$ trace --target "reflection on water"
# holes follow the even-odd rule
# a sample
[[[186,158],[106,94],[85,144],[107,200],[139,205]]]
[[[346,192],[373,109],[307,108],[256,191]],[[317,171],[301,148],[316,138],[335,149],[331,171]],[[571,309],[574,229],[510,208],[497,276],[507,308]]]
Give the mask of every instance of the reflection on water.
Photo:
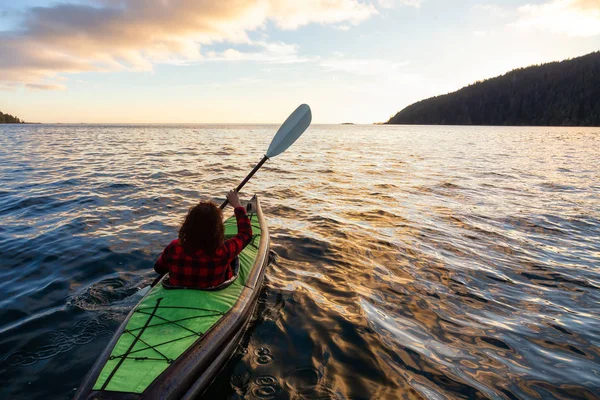
[[[255,317],[235,356],[211,387],[206,398],[290,399],[503,398],[598,398],[600,379],[600,129],[364,126],[313,126],[291,150],[267,164],[247,186],[247,197],[254,191],[262,197],[272,236],[271,263]],[[227,189],[235,186],[262,156],[277,126],[43,126],[0,127],[0,397],[15,399],[69,398],[108,341],[112,333],[138,299],[135,293],[154,278],[150,268],[160,251],[174,236],[185,210],[198,198],[221,200]]]

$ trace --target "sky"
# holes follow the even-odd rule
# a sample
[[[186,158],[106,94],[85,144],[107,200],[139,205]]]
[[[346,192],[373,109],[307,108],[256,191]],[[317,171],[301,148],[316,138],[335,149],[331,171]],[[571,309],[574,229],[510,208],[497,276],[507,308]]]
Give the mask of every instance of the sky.
[[[600,0],[180,0],[0,0],[0,110],[30,122],[93,123],[281,123],[301,102],[312,107],[314,123],[371,123],[384,121],[406,106],[429,97],[454,91],[478,80],[494,77],[515,68],[580,56],[600,49]]]

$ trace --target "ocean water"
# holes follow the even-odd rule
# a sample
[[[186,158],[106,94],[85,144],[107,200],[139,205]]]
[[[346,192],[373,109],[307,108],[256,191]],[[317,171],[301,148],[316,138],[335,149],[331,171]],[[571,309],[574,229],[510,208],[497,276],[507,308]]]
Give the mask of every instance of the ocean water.
[[[209,399],[600,399],[600,128],[526,128],[366,126],[314,126],[287,152],[267,163],[247,185],[242,197],[259,194],[271,231],[271,261],[255,316],[239,348],[207,393]],[[136,300],[135,293],[154,279],[153,262],[175,234],[187,208],[199,199],[221,200],[261,158],[278,126],[266,125],[107,125],[0,125],[0,399],[69,399]]]

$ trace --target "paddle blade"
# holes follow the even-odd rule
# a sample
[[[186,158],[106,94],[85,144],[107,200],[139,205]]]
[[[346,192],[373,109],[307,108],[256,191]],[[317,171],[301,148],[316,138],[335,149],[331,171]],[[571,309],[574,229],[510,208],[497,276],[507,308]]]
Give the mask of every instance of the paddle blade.
[[[312,118],[310,107],[306,104],[302,104],[292,113],[280,127],[272,141],[267,151],[266,156],[270,158],[274,157],[283,152],[295,142],[310,125]]]

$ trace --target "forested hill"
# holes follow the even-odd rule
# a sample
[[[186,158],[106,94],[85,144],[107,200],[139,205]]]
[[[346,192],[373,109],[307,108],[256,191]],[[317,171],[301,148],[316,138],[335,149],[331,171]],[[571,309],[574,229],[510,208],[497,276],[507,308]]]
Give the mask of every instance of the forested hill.
[[[514,70],[502,76],[475,83],[456,92],[424,100],[409,106],[398,113],[389,120],[387,124],[475,125],[590,126],[600,126],[600,51],[584,56],[560,62],[556,62]]]
[[[9,114],[5,114],[1,112],[0,113],[0,124],[3,123],[21,123],[25,122],[20,120],[20,119]]]

